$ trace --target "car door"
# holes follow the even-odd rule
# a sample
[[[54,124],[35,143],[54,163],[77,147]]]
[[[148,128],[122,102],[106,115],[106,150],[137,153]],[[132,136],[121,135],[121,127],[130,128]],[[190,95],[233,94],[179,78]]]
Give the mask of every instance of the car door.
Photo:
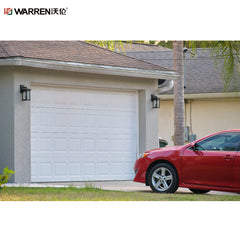
[[[194,148],[187,148],[184,152],[182,158],[182,169],[183,179],[184,183],[225,187],[233,187],[233,163],[237,153],[237,143],[240,139],[240,132],[226,132],[228,133],[223,133],[212,136],[196,143]]]
[[[240,188],[240,145],[236,156],[234,160],[233,167],[233,172],[234,182],[234,186],[232,187],[239,188]]]

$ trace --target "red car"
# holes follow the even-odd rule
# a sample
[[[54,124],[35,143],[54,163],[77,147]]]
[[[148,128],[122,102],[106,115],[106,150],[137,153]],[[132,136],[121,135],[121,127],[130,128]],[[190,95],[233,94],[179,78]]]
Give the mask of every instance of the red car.
[[[180,187],[188,188],[194,193],[206,193],[211,190],[233,192],[240,193],[240,129],[236,130],[232,130],[219,132],[203,138],[184,146],[168,147],[156,149],[144,152],[136,162],[134,167],[135,175],[134,181],[144,183],[151,188],[154,192],[163,193],[173,193]]]

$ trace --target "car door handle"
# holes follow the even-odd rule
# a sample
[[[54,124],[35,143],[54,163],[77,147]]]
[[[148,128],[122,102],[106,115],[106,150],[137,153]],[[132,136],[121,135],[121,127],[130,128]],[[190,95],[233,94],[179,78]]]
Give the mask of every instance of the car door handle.
[[[230,160],[234,157],[229,156],[231,155],[227,155],[223,158],[226,160]]]

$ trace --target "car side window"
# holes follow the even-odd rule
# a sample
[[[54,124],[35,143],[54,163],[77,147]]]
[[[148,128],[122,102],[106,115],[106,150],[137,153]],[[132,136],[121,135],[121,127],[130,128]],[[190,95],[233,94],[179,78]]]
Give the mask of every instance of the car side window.
[[[196,150],[203,151],[239,151],[240,149],[240,133],[238,132],[227,132],[229,133],[224,133],[213,136],[196,143]]]

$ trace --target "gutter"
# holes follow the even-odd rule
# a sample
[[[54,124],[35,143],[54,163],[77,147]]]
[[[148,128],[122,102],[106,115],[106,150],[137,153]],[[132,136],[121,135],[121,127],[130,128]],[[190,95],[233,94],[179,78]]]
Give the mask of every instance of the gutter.
[[[149,70],[145,69],[130,68],[114,66],[101,65],[81,63],[69,62],[50,60],[19,57],[15,57],[11,58],[4,58],[0,59],[0,66],[21,66],[39,68],[58,70],[72,71],[77,72],[82,72],[99,74],[114,75],[122,76],[137,77],[152,79],[160,79],[158,78],[169,80],[176,79],[177,75],[172,71]]]

